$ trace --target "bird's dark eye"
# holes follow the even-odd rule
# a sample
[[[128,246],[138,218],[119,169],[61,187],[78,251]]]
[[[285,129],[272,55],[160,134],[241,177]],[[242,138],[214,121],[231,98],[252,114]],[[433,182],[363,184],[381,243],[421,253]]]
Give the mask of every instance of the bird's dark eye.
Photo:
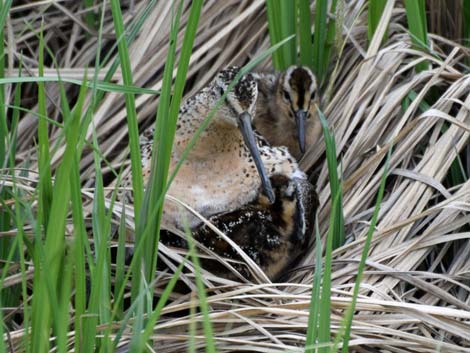
[[[287,101],[289,101],[290,97],[289,93],[285,90],[283,92],[284,99]]]
[[[310,100],[313,101],[316,99],[316,92],[312,92],[311,95]]]
[[[218,85],[218,90],[221,97],[224,93],[224,91],[223,87],[219,86]]]

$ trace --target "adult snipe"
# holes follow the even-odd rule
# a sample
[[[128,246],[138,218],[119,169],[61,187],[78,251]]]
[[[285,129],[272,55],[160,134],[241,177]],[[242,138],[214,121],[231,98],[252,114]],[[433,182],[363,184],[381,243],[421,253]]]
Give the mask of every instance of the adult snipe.
[[[275,201],[268,174],[263,164],[259,149],[260,144],[251,127],[252,117],[255,113],[258,92],[256,80],[250,73],[241,78],[232,91],[228,92],[226,98],[213,117],[209,125],[201,134],[182,165],[168,192],[171,195],[184,202],[206,217],[223,212],[236,210],[252,201],[257,197],[260,187],[271,202]],[[228,67],[218,73],[209,85],[183,103],[179,113],[175,138],[170,165],[170,174],[180,160],[184,150],[208,115],[214,108],[238,73],[240,68]],[[165,202],[163,214],[163,224],[183,229],[183,217],[187,217],[191,228],[201,223],[199,219],[184,211],[174,203]],[[141,143],[144,176],[150,176],[153,127],[142,134]]]

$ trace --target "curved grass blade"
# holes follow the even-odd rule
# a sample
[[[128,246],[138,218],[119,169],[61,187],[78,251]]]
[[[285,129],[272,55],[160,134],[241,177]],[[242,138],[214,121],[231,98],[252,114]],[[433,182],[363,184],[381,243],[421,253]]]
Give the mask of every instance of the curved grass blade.
[[[195,272],[195,277],[199,300],[199,304],[202,312],[203,318],[203,327],[204,335],[206,340],[206,344],[205,351],[208,353],[215,353],[216,349],[213,330],[209,315],[209,308],[208,303],[201,272],[201,267],[192,235],[186,220],[185,228],[185,232],[189,250],[189,254],[193,263]]]
[[[160,91],[136,86],[123,84],[117,84],[109,82],[101,81],[96,82],[87,80],[83,81],[65,77],[57,76],[51,76],[43,77],[45,76],[33,77],[10,77],[0,78],[0,85],[16,83],[36,83],[57,82],[68,83],[80,86],[84,85],[88,88],[92,88],[96,85],[96,89],[105,92],[117,93],[132,94],[144,94],[159,95]]]
[[[351,304],[347,309],[338,333],[334,342],[333,351],[337,351],[338,346],[340,341],[343,340],[342,353],[347,353],[349,350],[349,342],[353,317],[359,292],[361,282],[365,267],[366,260],[368,255],[373,234],[375,230],[384,193],[390,163],[391,151],[391,147],[388,152],[380,184],[374,211],[369,228],[359,264],[353,292]]]
[[[140,218],[140,209],[142,205],[143,195],[143,186],[142,163],[139,139],[139,134],[135,101],[135,96],[131,93],[125,93],[125,101],[127,116],[127,122],[129,138],[131,164],[132,182],[134,205],[134,217],[137,224]],[[118,49],[124,84],[131,86],[133,83],[132,72],[127,44],[125,40],[120,40],[118,43]],[[124,34],[124,24],[119,0],[111,0],[111,8],[115,32],[117,38],[121,38]]]
[[[322,248],[319,228],[318,227],[318,218],[316,214],[315,225],[315,266],[314,279],[312,287],[311,298],[309,309],[309,315],[305,351],[307,353],[315,353],[314,345],[318,343],[318,328],[320,303],[321,297],[320,292],[322,273]]]
[[[339,222],[337,222],[339,205],[340,205],[341,195],[340,191],[338,190],[333,199],[332,210],[330,218],[329,228],[326,241],[325,256],[325,262],[322,280],[322,285],[320,301],[318,336],[318,344],[329,343],[331,339],[331,329],[330,325],[331,321],[331,273],[333,245],[333,240],[338,231],[337,227]],[[318,349],[318,353],[326,353],[330,352],[328,345]]]

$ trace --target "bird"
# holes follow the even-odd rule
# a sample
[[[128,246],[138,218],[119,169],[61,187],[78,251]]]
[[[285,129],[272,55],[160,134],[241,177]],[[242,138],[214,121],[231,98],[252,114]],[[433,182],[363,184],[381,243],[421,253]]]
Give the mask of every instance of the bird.
[[[308,67],[302,66],[291,66],[282,73],[259,72],[253,74],[258,83],[258,98],[256,106],[256,112],[253,124],[256,130],[273,146],[286,146],[291,154],[299,161],[307,147],[312,145],[321,135],[321,123],[317,117],[316,108],[320,102],[316,77]]]
[[[275,281],[307,251],[313,231],[315,215],[318,205],[318,198],[313,186],[306,179],[290,178],[281,174],[273,174],[270,179],[275,195],[275,202],[271,204],[263,193],[258,193],[256,200],[235,211],[219,214],[209,218],[210,222],[232,240],[259,266],[270,280]],[[231,264],[244,278],[251,279],[251,274],[238,253],[222,238],[204,223],[192,232],[194,239],[219,255],[230,260],[236,260]],[[233,280],[233,276],[225,267],[215,260],[202,259],[202,265],[213,273]]]
[[[249,73],[242,76],[230,92],[226,90],[239,73],[240,67],[230,66],[220,71],[209,84],[183,103],[179,112],[170,163],[170,175],[182,158],[183,152],[205,119],[226,92],[226,97],[222,102],[206,129],[200,134],[198,139],[186,157],[168,190],[168,194],[186,203],[205,217],[224,212],[232,211],[253,201],[261,188],[270,202],[274,202],[274,196],[267,171],[261,159],[260,152],[261,143],[252,128],[252,118],[256,111],[257,83],[253,76]],[[200,219],[185,211],[178,205],[169,201],[165,201],[163,210],[162,225],[184,229],[186,219],[191,229],[201,223]],[[154,127],[151,127],[142,133],[140,142],[144,178],[144,182],[148,181],[151,169],[151,155]]]

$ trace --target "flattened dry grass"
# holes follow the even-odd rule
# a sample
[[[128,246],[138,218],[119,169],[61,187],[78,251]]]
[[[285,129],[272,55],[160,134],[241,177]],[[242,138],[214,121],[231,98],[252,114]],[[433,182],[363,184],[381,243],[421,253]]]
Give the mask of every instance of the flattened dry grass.
[[[390,18],[389,27],[379,25],[369,47],[368,42],[367,14],[359,12],[367,1],[357,0],[344,5],[347,16],[341,25],[345,47],[333,58],[328,81],[323,88],[322,110],[334,132],[343,185],[343,204],[347,243],[334,251],[332,281],[332,332],[337,332],[346,307],[350,304],[357,267],[373,211],[387,152],[392,147],[389,176],[361,287],[351,332],[350,348],[358,352],[470,352],[470,188],[468,160],[461,160],[461,181],[453,184],[449,177],[456,160],[469,155],[470,118],[470,73],[464,64],[470,53],[451,33],[451,26],[445,26],[445,33],[439,32],[442,18],[430,23],[429,50],[425,53],[414,48],[404,26],[405,12],[401,6],[385,6],[384,18]],[[246,261],[260,283],[228,280],[203,271],[217,351],[302,352],[305,342],[315,258],[313,247],[295,270],[288,273],[283,283],[270,283],[253,261]],[[14,5],[7,23],[8,63],[5,76],[16,75],[20,53],[23,58],[23,75],[37,75],[38,35],[42,16],[44,20],[44,40],[56,55],[62,77],[82,79],[87,67],[94,64],[99,38],[82,15],[99,7],[84,10],[79,2],[43,1]],[[243,63],[270,47],[264,0],[226,2],[207,0],[204,5],[188,73],[187,97],[203,87],[219,69],[227,65]],[[161,89],[171,17],[171,2],[159,1],[149,13],[138,36],[129,45],[134,85],[157,90]],[[94,132],[99,143],[103,171],[110,195],[115,181],[113,170],[130,169],[125,105],[122,93],[106,93],[93,115]],[[159,352],[181,352],[186,350],[192,324],[194,348],[201,351],[205,345],[201,314],[191,309],[198,305],[195,296],[173,293],[151,337]],[[15,184],[10,175],[1,173],[2,185],[20,188],[24,199],[35,197],[37,164],[36,147],[37,119],[32,113],[22,113],[18,126],[17,167],[30,170],[28,176],[17,175]],[[308,150],[300,164],[316,183],[320,195],[319,226],[323,241],[329,222],[331,198],[322,138]],[[84,213],[88,220],[93,209],[95,165],[92,147],[87,147],[80,162]],[[136,97],[136,107],[141,131],[153,123],[158,99],[157,95],[143,94]],[[185,255],[161,245],[159,257],[169,265],[169,272],[158,273],[156,293],[161,293],[176,267],[172,261],[182,262]],[[104,16],[103,55],[117,56],[110,8]],[[60,127],[49,124],[50,144],[53,148],[52,160],[55,166],[65,151]],[[123,2],[125,26],[141,17],[148,0]],[[46,84],[48,117],[58,120],[60,110],[57,104],[60,90],[56,84]],[[7,335],[8,343],[19,351],[26,332],[21,326],[12,324]],[[37,112],[35,85],[23,85],[23,106]],[[193,265],[188,261],[181,279],[195,291]],[[14,267],[3,283],[4,289],[20,283],[19,268]],[[126,205],[126,230],[132,234],[134,227],[132,206]],[[66,85],[66,92],[72,102],[79,95],[76,86]],[[121,343],[124,352],[131,335],[130,325],[122,334]],[[422,62],[431,64],[417,75],[413,67]],[[13,316],[18,310],[11,307],[3,312],[4,319]],[[56,76],[55,70],[50,62],[43,75]],[[182,29],[187,22],[188,13],[186,6],[181,17]],[[113,82],[122,83],[118,69],[113,75]],[[0,237],[14,237],[17,233],[13,231],[1,233]],[[25,223],[23,231],[32,235],[32,225]],[[29,267],[24,274],[32,282],[33,270]],[[119,217],[123,205],[117,203],[114,212]],[[258,68],[268,69],[271,64],[267,59]],[[109,327],[97,327],[98,336]],[[72,234],[72,219],[66,228]],[[73,327],[68,342],[73,343]]]

